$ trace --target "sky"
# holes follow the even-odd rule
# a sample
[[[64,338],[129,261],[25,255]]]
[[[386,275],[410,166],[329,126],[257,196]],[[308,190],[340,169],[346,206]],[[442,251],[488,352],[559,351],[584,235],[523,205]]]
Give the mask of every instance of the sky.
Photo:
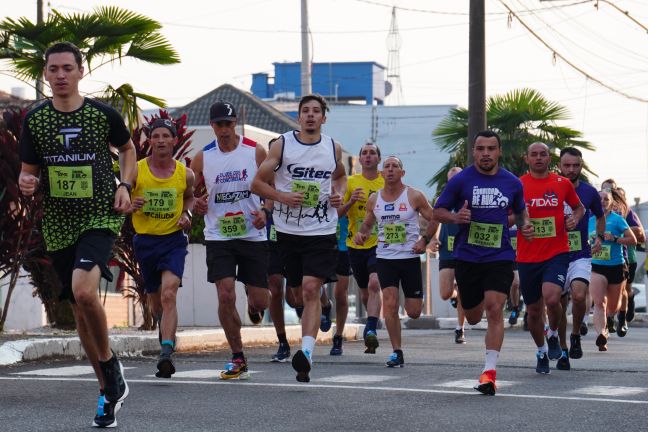
[[[577,0],[486,0],[486,23],[487,95],[501,94],[524,87],[537,89],[549,99],[567,107],[571,117],[562,124],[580,130],[597,151],[585,153],[586,162],[599,178],[594,185],[611,176],[625,189],[631,202],[636,197],[648,202],[648,6],[646,0],[613,0],[600,2]],[[45,7],[64,13],[90,11],[95,5],[118,5],[154,18],[163,24],[162,34],[174,45],[181,58],[181,65],[157,66],[127,59],[119,65],[102,67],[83,79],[81,91],[96,92],[108,83],[116,87],[128,81],[138,91],[164,98],[173,107],[181,106],[227,82],[249,91],[252,72],[273,72],[273,62],[301,61],[300,0],[239,0],[232,2],[213,0],[140,0],[136,2],[53,0]],[[403,103],[408,105],[431,104],[468,105],[468,0],[308,0],[313,62],[374,61],[387,66],[389,62],[387,40],[393,5],[398,8],[396,14],[400,37],[399,61]],[[2,5],[3,17],[36,19],[36,0],[6,1]],[[0,91],[27,85],[7,76],[6,64],[0,64]],[[507,5],[550,49],[531,34],[503,5]],[[612,4],[629,13],[624,14],[614,9]]]

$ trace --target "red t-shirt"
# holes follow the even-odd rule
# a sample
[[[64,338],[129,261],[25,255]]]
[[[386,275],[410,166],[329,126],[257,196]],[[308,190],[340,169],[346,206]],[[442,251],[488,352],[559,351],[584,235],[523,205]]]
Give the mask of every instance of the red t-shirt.
[[[523,175],[520,179],[523,185],[524,198],[531,220],[535,226],[535,238],[530,242],[523,237],[521,231],[518,230],[517,261],[524,263],[537,263],[545,261],[561,253],[569,252],[568,236],[565,226],[564,205],[565,201],[572,208],[577,206],[581,202],[572,183],[566,178],[551,172],[548,177],[539,179],[527,174]]]

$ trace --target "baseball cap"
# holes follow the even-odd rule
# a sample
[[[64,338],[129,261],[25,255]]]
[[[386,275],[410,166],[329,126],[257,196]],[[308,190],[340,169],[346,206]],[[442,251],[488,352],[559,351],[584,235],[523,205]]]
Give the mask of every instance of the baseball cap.
[[[167,128],[175,138],[177,134],[176,128],[173,122],[169,119],[157,118],[153,122],[149,124],[149,136],[156,128]]]
[[[218,101],[211,105],[210,110],[210,121],[214,122],[219,121],[237,121],[236,112],[233,104],[225,101]]]

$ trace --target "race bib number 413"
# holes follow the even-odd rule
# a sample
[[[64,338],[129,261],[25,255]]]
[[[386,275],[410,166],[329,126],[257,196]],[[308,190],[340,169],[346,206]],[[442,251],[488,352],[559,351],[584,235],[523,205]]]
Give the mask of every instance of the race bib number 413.
[[[50,197],[63,198],[93,198],[92,166],[48,166],[50,193]]]
[[[556,236],[556,232],[555,217],[546,217],[544,218],[531,218],[530,220],[534,227],[534,234],[536,238],[548,238]]]

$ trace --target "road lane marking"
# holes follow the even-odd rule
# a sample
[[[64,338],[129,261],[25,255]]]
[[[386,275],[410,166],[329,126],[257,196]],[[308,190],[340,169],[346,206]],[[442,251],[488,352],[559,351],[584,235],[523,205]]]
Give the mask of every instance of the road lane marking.
[[[356,384],[365,383],[371,383],[382,382],[387,380],[400,378],[396,376],[374,375],[337,375],[335,376],[315,379],[314,381],[320,382],[341,383],[358,383]]]
[[[599,396],[632,396],[642,394],[648,390],[645,388],[633,387],[611,386],[591,386],[573,390],[572,393],[581,394],[585,394]]]
[[[360,391],[380,391],[400,393],[441,394],[483,396],[475,391],[467,391],[447,390],[368,386],[358,386],[327,384],[316,384],[262,383],[246,381],[238,381],[235,385],[229,381],[207,381],[177,380],[172,378],[164,381],[157,379],[127,379],[128,383],[158,384],[162,382],[175,385],[187,384],[198,385],[234,385],[258,387],[268,387],[302,389],[342,389]],[[513,394],[498,393],[496,397],[548,400],[581,401],[627,404],[648,405],[648,400],[617,399],[596,397],[563,396],[549,395]],[[92,378],[41,377],[13,376],[0,376],[0,380],[21,381],[64,381],[96,383],[96,379]]]
[[[49,377],[71,377],[85,375],[94,374],[94,369],[90,366],[71,366],[67,367],[64,367],[41,369],[12,373],[12,375],[31,375]],[[124,367],[124,370],[133,369],[135,367]]]

